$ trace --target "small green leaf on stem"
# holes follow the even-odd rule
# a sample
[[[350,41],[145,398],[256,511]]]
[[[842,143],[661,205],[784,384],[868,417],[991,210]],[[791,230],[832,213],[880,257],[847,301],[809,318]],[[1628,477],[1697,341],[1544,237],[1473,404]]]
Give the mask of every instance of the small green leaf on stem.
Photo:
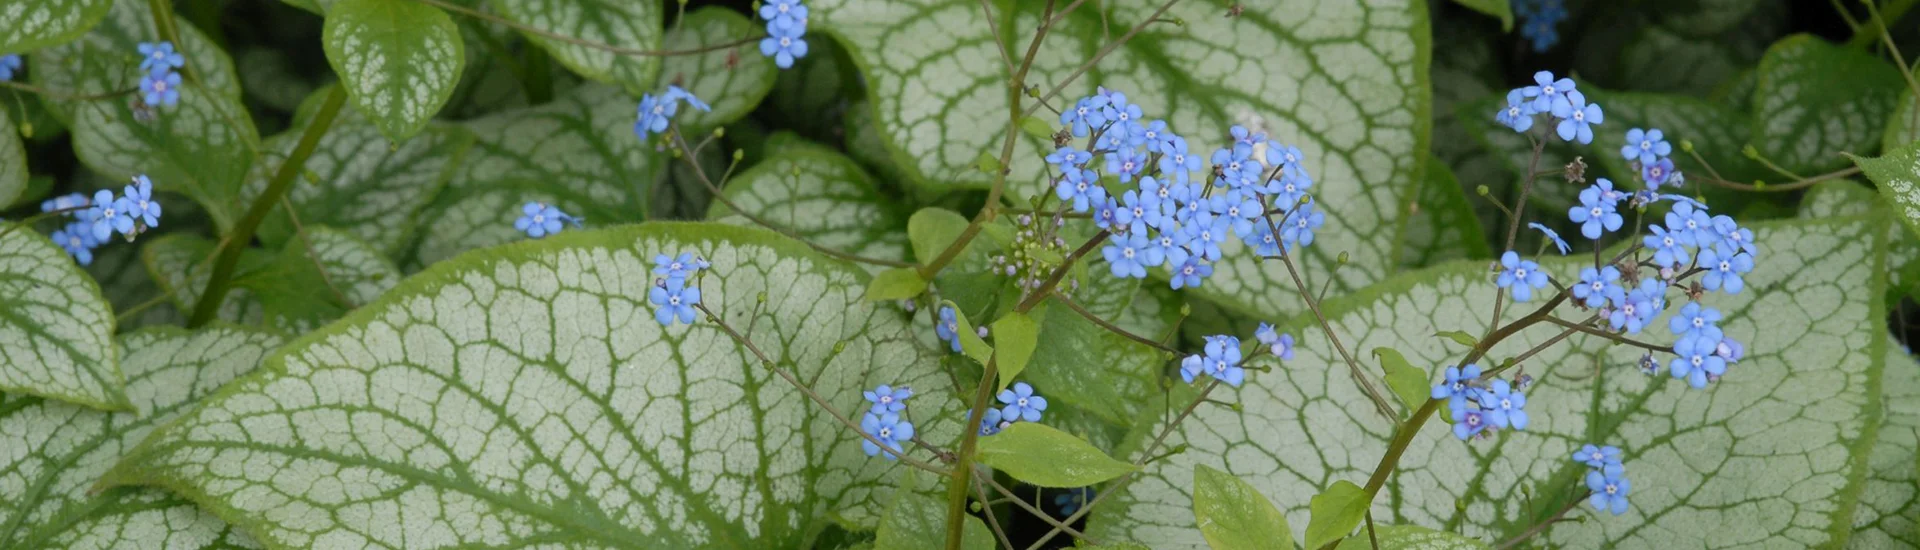
[[[1478,344],[1478,339],[1463,331],[1442,331],[1435,334],[1437,336],[1447,338],[1466,347],[1471,348]]]
[[[1138,469],[1134,465],[1114,459],[1080,438],[1046,425],[1030,422],[1017,422],[996,435],[981,438],[976,454],[978,461],[1006,473],[1016,479],[1036,486],[1063,488],[1087,486],[1113,479]]]
[[[986,151],[982,151],[978,156],[972,166],[982,172],[993,174],[998,173],[1004,168],[999,159]]]
[[[1022,118],[1020,126],[1023,132],[1046,142],[1052,142],[1054,131],[1052,127],[1043,120],[1035,116],[1030,115]]]
[[[994,348],[986,343],[977,333],[961,309],[950,301],[943,301],[942,306],[954,308],[957,326],[956,337],[960,339],[962,353],[985,366],[994,354]]]
[[[1362,488],[1351,482],[1343,480],[1336,482],[1324,492],[1310,499],[1310,521],[1306,531],[1305,548],[1316,549],[1341,539],[1354,530],[1362,520],[1369,505],[1370,498]]]
[[[1033,317],[1021,312],[1012,312],[991,324],[991,332],[999,349],[998,372],[998,389],[1003,390],[1023,371],[1037,346],[1039,327]]]
[[[920,278],[917,268],[903,267],[882,271],[873,278],[866,289],[864,298],[868,301],[883,301],[907,299],[920,295],[927,289],[927,282]]]
[[[1389,348],[1382,347],[1372,350],[1373,355],[1379,359],[1385,374],[1385,380],[1392,391],[1399,399],[1405,408],[1402,412],[1402,418],[1429,399],[1428,375],[1422,370],[1411,365],[1400,352]]]
[[[1193,506],[1198,528],[1213,550],[1293,549],[1292,533],[1284,515],[1264,496],[1248,483],[1232,475],[1205,465],[1195,465]]]

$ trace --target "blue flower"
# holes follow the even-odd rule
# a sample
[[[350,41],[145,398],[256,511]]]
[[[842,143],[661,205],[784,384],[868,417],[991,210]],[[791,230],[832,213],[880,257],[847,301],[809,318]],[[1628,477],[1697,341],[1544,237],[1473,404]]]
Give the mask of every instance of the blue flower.
[[[1170,131],[1166,123],[1162,120],[1155,120],[1139,128],[1139,132],[1146,150],[1151,153],[1167,153],[1171,149],[1175,139],[1180,138]]]
[[[803,37],[805,29],[800,26],[781,28],[769,25],[769,36],[761,40],[760,47],[763,56],[774,58],[778,67],[784,69],[790,68],[796,59],[805,57],[809,50],[807,42]]]
[[[1068,492],[1057,495],[1054,502],[1059,508],[1062,516],[1071,516],[1082,506],[1093,499],[1096,493],[1092,487],[1082,487],[1067,490]]]
[[[1524,38],[1528,39],[1534,52],[1539,53],[1543,52],[1558,42],[1559,37],[1555,26],[1558,20],[1546,17],[1537,17],[1525,20],[1521,28],[1521,32]]]
[[[1315,210],[1315,204],[1310,200],[1286,218],[1286,225],[1282,227],[1282,241],[1290,251],[1296,244],[1301,247],[1310,246],[1314,239],[1315,231],[1324,224],[1325,214]]]
[[[1115,217],[1116,222],[1129,231],[1140,232],[1146,227],[1163,229],[1171,226],[1173,221],[1166,205],[1171,203],[1159,195],[1167,190],[1152,177],[1143,177],[1139,191],[1128,191],[1122,195],[1121,206]]]
[[[1248,244],[1254,246],[1254,255],[1263,258],[1276,258],[1282,253],[1279,241],[1273,228],[1263,223],[1255,225],[1255,239],[1245,239]]]
[[[672,101],[677,103],[683,101],[700,111],[707,112],[711,112],[711,107],[686,90],[676,85],[669,85],[662,97],[668,101]]]
[[[1750,230],[1739,227],[1736,221],[1725,215],[1719,215],[1711,217],[1711,232],[1718,236],[1721,244],[1727,247],[1730,251],[1743,252],[1749,255],[1757,255],[1757,248],[1753,240],[1753,235]]]
[[[1004,427],[1010,423],[1004,421],[999,409],[991,407],[987,407],[984,411],[978,428],[980,436],[989,436],[999,433]]]
[[[1274,205],[1288,205],[1297,204],[1307,193],[1312,187],[1314,183],[1303,167],[1295,165],[1284,167],[1277,186],[1271,185],[1261,191],[1274,195]]]
[[[1105,126],[1105,118],[1102,112],[1107,105],[1108,101],[1104,96],[1095,95],[1080,99],[1076,104],[1074,108],[1061,113],[1060,120],[1061,124],[1071,128],[1074,136],[1079,137],[1085,137],[1089,135],[1091,129]]]
[[[1267,134],[1263,132],[1255,132],[1239,125],[1230,126],[1229,132],[1233,140],[1234,155],[1244,158],[1251,158],[1256,144],[1267,141]]]
[[[1453,407],[1451,411],[1454,423],[1452,432],[1461,440],[1466,440],[1483,432],[1487,426],[1485,415],[1483,411],[1469,409],[1462,407]]]
[[[1497,379],[1492,381],[1489,389],[1480,393],[1479,398],[1480,407],[1485,414],[1487,423],[1497,428],[1505,429],[1524,430],[1529,420],[1524,408],[1526,400],[1522,392],[1513,389],[1507,381]]]
[[[962,349],[961,343],[958,338],[959,330],[957,317],[954,308],[950,306],[943,306],[938,313],[938,320],[936,324],[936,335],[939,340],[946,342],[950,345],[950,352],[959,353]]]
[[[1478,401],[1481,390],[1476,385],[1482,369],[1476,364],[1469,364],[1462,367],[1448,367],[1443,373],[1444,381],[1432,387],[1430,394],[1431,399],[1448,399],[1450,407],[1456,411],[1464,410],[1469,401]]]
[[[1146,278],[1146,267],[1158,265],[1164,261],[1163,251],[1151,243],[1144,231],[1135,231],[1123,236],[1117,236],[1101,251],[1109,264],[1113,276],[1123,278]]]
[[[1704,210],[1696,209],[1691,202],[1677,202],[1664,218],[1668,230],[1680,244],[1696,247],[1711,243],[1717,236],[1710,231],[1712,224],[1710,217]]]
[[[1702,248],[1699,258],[1699,264],[1707,270],[1700,281],[1706,290],[1723,290],[1729,294],[1739,294],[1744,287],[1743,274],[1753,271],[1754,263],[1750,255],[1743,253],[1734,253],[1720,246]]]
[[[23,60],[18,54],[8,54],[6,55],[0,55],[0,81],[11,81],[16,73],[23,65]]]
[[[654,266],[652,273],[666,279],[684,280],[690,277],[700,269],[696,263],[696,259],[691,252],[683,252],[676,257],[665,254],[657,254],[653,260]]]
[[[1609,465],[1599,470],[1589,471],[1586,476],[1586,484],[1592,493],[1587,502],[1597,510],[1605,510],[1617,516],[1623,514],[1627,511],[1629,503],[1627,498],[1631,487],[1629,480],[1624,476],[1624,468],[1618,465]]]
[[[1738,342],[1728,338],[1723,338],[1716,348],[1715,354],[1722,358],[1729,364],[1738,362],[1744,355],[1744,346]]]
[[[1581,204],[1569,208],[1568,215],[1573,222],[1582,224],[1582,235],[1590,239],[1598,239],[1606,232],[1619,230],[1623,223],[1623,217],[1617,213],[1617,201],[1607,199],[1602,196],[1603,190],[1596,184],[1583,190],[1577,195]]]
[[[1186,248],[1176,247],[1167,250],[1167,261],[1172,274],[1169,281],[1172,289],[1191,288],[1198,288],[1204,279],[1213,273],[1213,268],[1198,255],[1189,253]]]
[[[1264,206],[1250,194],[1235,190],[1224,193],[1217,194],[1210,199],[1210,209],[1230,225],[1234,234],[1244,240],[1252,236],[1257,219],[1261,222],[1257,225],[1265,225]]]
[[[1045,160],[1063,171],[1070,171],[1085,165],[1093,157],[1089,153],[1067,146],[1061,146],[1053,153],[1046,156]]]
[[[1717,309],[1703,306],[1697,302],[1689,302],[1673,317],[1669,319],[1668,327],[1672,333],[1678,337],[1701,337],[1716,343],[1723,338],[1722,330],[1715,325],[1723,317]],[[1710,349],[1707,353],[1713,353]]]
[[[1011,388],[1001,390],[997,397],[1000,402],[1005,405],[1002,409],[1002,417],[1009,422],[1016,421],[1038,422],[1041,418],[1047,406],[1046,398],[1034,394],[1033,388],[1025,382],[1015,382]]]
[[[1499,273],[1496,283],[1499,288],[1509,288],[1513,298],[1522,303],[1530,300],[1533,289],[1545,287],[1548,283],[1548,275],[1540,269],[1537,263],[1529,260],[1521,260],[1515,252],[1507,251],[1502,255],[1500,263],[1503,268]]]
[[[1669,158],[1662,158],[1654,162],[1642,164],[1642,177],[1650,189],[1655,188],[1668,181],[1669,177],[1674,174],[1674,162]]]
[[[1075,212],[1087,212],[1093,202],[1106,197],[1105,189],[1098,184],[1098,176],[1092,170],[1067,170],[1056,186],[1056,196],[1061,200],[1070,204]]]
[[[668,98],[645,94],[637,107],[638,117],[633,127],[634,133],[640,138],[644,140],[651,134],[661,133],[666,130],[672,118],[677,114],[678,102]]]
[[[1584,464],[1592,468],[1601,468],[1611,465],[1617,466],[1621,464],[1622,453],[1619,448],[1612,446],[1598,446],[1591,444],[1586,444],[1578,451],[1574,453],[1573,460]]]
[[[1643,237],[1643,245],[1647,248],[1655,251],[1653,260],[1657,267],[1676,267],[1686,264],[1691,258],[1690,254],[1681,241],[1680,234],[1676,232],[1671,232],[1660,226],[1649,224],[1648,229],[1652,233]]]
[[[1561,255],[1565,255],[1569,252],[1570,248],[1567,242],[1562,239],[1555,231],[1545,226],[1538,223],[1528,223],[1528,227],[1542,232],[1555,246]]]
[[[800,0],[769,0],[760,7],[759,13],[761,18],[768,22],[769,28],[777,28],[784,29],[799,26],[804,26],[809,14],[808,9]]]
[[[85,213],[79,209],[92,206],[89,197],[83,193],[77,192],[59,196],[43,201],[41,208],[41,212],[65,211],[66,216],[83,217]]]
[[[1221,245],[1226,242],[1231,234],[1231,225],[1225,218],[1217,217],[1208,212],[1199,212],[1182,226],[1186,239],[1185,245],[1197,255],[1209,261],[1218,261],[1222,254]]]
[[[1231,386],[1238,387],[1245,381],[1245,371],[1240,365],[1242,358],[1239,339],[1229,335],[1208,337],[1203,350],[1205,354],[1204,361],[1206,373]]]
[[[1192,383],[1196,378],[1205,375],[1205,359],[1202,355],[1196,354],[1186,356],[1182,361],[1180,368],[1180,372],[1183,379],[1186,383]]]
[[[1630,161],[1637,161],[1644,165],[1653,163],[1660,159],[1671,154],[1671,145],[1664,140],[1663,132],[1658,129],[1650,129],[1632,128],[1625,135],[1626,144],[1620,150],[1622,157]]]
[[[74,258],[77,263],[83,266],[90,265],[93,258],[92,250],[100,245],[100,241],[94,238],[91,228],[87,223],[75,221],[52,233],[49,238],[61,247]]]
[[[896,388],[883,384],[872,390],[863,392],[863,396],[870,402],[870,414],[896,413],[905,409],[905,401],[913,395],[910,388],[904,386]]]
[[[1132,231],[1129,222],[1120,219],[1124,213],[1130,213],[1130,211],[1122,210],[1111,197],[1103,197],[1092,209],[1092,219],[1097,227],[1119,233]],[[1135,193],[1129,190],[1128,194]]]
[[[1147,168],[1148,160],[1145,154],[1139,150],[1130,148],[1122,148],[1107,155],[1107,172],[1117,176],[1122,183],[1131,182],[1135,176],[1144,172]]]
[[[1583,94],[1577,91],[1567,91],[1562,99],[1554,103],[1551,111],[1553,115],[1561,120],[1556,127],[1557,134],[1565,141],[1577,141],[1583,145],[1591,143],[1593,135],[1591,125],[1604,123],[1604,115],[1599,105],[1587,103]]]
[[[179,74],[175,72],[166,72],[162,74],[150,74],[143,76],[139,87],[143,94],[143,99],[147,105],[155,107],[169,107],[177,104],[179,97],[178,89],[181,82]]]
[[[911,441],[915,434],[914,426],[894,413],[876,414],[869,412],[862,418],[861,429],[873,439],[862,438],[862,446],[868,457],[882,455],[882,448],[874,442],[877,440],[893,452],[885,454],[885,458],[896,461],[898,454],[904,454],[901,441]]]
[[[123,204],[115,198],[110,190],[98,190],[92,201],[92,208],[83,215],[85,220],[90,222],[90,228],[95,240],[104,243],[115,231],[131,237],[135,229],[134,219],[122,208]]]
[[[1711,378],[1716,379],[1726,372],[1726,360],[1717,354],[1719,343],[1719,337],[1688,336],[1680,339],[1674,346],[1674,352],[1678,356],[1669,363],[1670,374],[1677,379],[1686,379],[1693,388],[1700,389],[1705,387]]]
[[[152,183],[145,174],[133,176],[131,184],[124,187],[122,200],[126,203],[120,207],[125,214],[141,224],[145,228],[157,227],[162,211],[160,203],[152,200]]]
[[[139,43],[136,47],[142,58],[139,68],[150,75],[158,76],[164,75],[184,66],[184,57],[175,51],[174,45],[170,42],[163,41],[156,43]]]
[[[1538,111],[1533,108],[1534,101],[1530,101],[1525,98],[1522,89],[1509,90],[1507,97],[1507,104],[1495,116],[1497,122],[1512,129],[1517,132],[1526,132],[1532,127],[1534,120],[1534,114]]]
[[[1262,344],[1268,346],[1271,353],[1282,360],[1289,360],[1293,358],[1294,338],[1289,334],[1279,334],[1271,324],[1263,322],[1258,325],[1255,334],[1256,340]]]
[[[1199,171],[1203,168],[1203,161],[1199,156],[1190,154],[1186,140],[1178,136],[1173,136],[1169,141],[1169,145],[1163,152],[1159,162],[1159,167],[1164,176],[1171,176],[1173,182],[1184,185],[1190,182],[1191,173]]]
[[[1624,330],[1628,333],[1638,333],[1641,329],[1664,309],[1665,303],[1663,296],[1666,289],[1665,284],[1654,278],[1641,279],[1638,287],[1628,292],[1626,299],[1609,316],[1609,323],[1613,330]]]
[[[1142,109],[1137,105],[1125,103],[1125,95],[1118,92],[1109,92],[1110,101],[1103,114],[1111,126],[1110,131],[1122,137],[1130,145],[1143,145],[1145,140],[1145,127],[1139,125],[1139,120],[1143,116]]]
[[[515,221],[515,228],[533,238],[542,238],[547,235],[560,232],[572,218],[554,206],[538,202],[528,202],[523,205],[522,209],[523,215]]]
[[[1258,179],[1260,172],[1257,161],[1251,158],[1250,154],[1244,155],[1233,149],[1221,148],[1215,150],[1210,160],[1221,176],[1214,184],[1235,187],[1252,184],[1247,179]]]
[[[1560,78],[1556,80],[1550,71],[1537,71],[1534,76],[1535,85],[1521,88],[1523,98],[1532,98],[1532,110],[1537,113],[1544,112],[1551,112],[1555,104],[1564,98],[1566,93],[1574,91],[1577,83],[1567,78]]]
[[[1592,308],[1600,308],[1609,303],[1618,304],[1625,302],[1625,289],[1617,283],[1621,275],[1616,267],[1609,265],[1599,269],[1588,267],[1583,269],[1580,275],[1580,283],[1571,289],[1573,295],[1577,298],[1583,299],[1586,306]]]
[[[701,292],[699,288],[686,286],[684,280],[676,279],[668,279],[657,283],[649,290],[649,300],[655,307],[655,318],[662,325],[671,326],[676,320],[681,323],[692,324],[696,318],[694,306],[701,303]]]

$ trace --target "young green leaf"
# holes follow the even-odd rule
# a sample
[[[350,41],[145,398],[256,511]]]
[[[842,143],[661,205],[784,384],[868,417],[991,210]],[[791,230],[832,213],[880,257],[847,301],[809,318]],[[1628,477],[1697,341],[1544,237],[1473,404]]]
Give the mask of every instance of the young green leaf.
[[[1052,141],[1055,130],[1049,123],[1036,116],[1029,115],[1021,118],[1020,126],[1022,131],[1029,136],[1044,141]]]
[[[13,223],[0,223],[0,297],[0,353],[0,391],[45,397],[108,410],[127,410],[130,406],[112,337],[117,319],[95,282],[60,248],[33,229]]]
[[[1920,142],[1914,142],[1899,149],[1885,152],[1883,156],[1875,158],[1848,155],[1867,178],[1875,183],[1886,204],[1915,237],[1920,237]]]
[[[109,413],[29,396],[0,394],[0,432],[9,452],[0,456],[0,471],[9,472],[8,482],[0,484],[0,545],[13,549],[92,548],[172,548],[184,550],[258,548],[258,543],[187,499],[158,489],[126,487],[96,492],[91,490],[95,480],[156,428],[171,421],[229,381],[257,367],[266,354],[283,341],[271,333],[216,324],[195,333],[172,327],[131,332],[118,339],[132,402],[128,412]]]
[[[1193,508],[1198,528],[1213,550],[1289,550],[1294,547],[1293,536],[1285,517],[1274,505],[1250,485],[1234,476],[1206,465],[1196,465],[1194,473]]]
[[[1468,348],[1472,348],[1478,344],[1478,339],[1464,331],[1454,330],[1450,331],[1440,331],[1435,333],[1435,337],[1441,337]]]
[[[339,0],[327,9],[322,39],[328,61],[342,81],[353,104],[392,142],[402,142],[419,132],[450,98],[463,63],[464,45],[458,28],[448,15],[435,6],[409,0]]]
[[[952,441],[960,434],[964,408],[933,353],[899,314],[861,301],[867,275],[774,233],[715,224],[646,224],[601,230],[564,232],[544,239],[476,252],[436,265],[342,319],[281,350],[253,375],[237,381],[152,437],[105,477],[105,485],[157,484],[222,511],[224,517],[271,547],[358,546],[527,546],[797,548],[833,520],[863,530],[875,528],[891,492],[884,482],[906,466],[864,454],[860,436],[811,403],[710,321],[667,327],[655,322],[645,297],[652,283],[650,259],[659,252],[693,251],[713,263],[702,279],[703,303],[752,336],[758,347],[842,411],[866,404],[859,392],[882,383],[915,387],[913,416],[927,440]],[[284,473],[291,462],[334,473],[322,484]],[[413,531],[413,525],[468,525],[476,528]],[[409,514],[355,514],[371,506]]]
[[[1322,492],[1312,497],[1310,501],[1311,514],[1309,524],[1305,532],[1305,548],[1317,549],[1345,537],[1357,527],[1364,518],[1368,508],[1367,495],[1361,487],[1347,480],[1339,480]]]
[[[903,267],[884,270],[876,274],[865,291],[864,299],[868,301],[888,301],[908,299],[918,296],[926,291],[927,282],[921,278],[916,267]]]
[[[1405,408],[1402,412],[1402,418],[1421,406],[1430,399],[1431,393],[1429,382],[1430,378],[1428,372],[1410,364],[1401,353],[1391,348],[1382,347],[1373,349],[1372,354],[1380,361],[1387,384]]]
[[[1042,487],[1084,487],[1109,480],[1139,469],[1131,464],[1114,459],[1080,438],[1043,424],[1028,422],[1017,422],[999,433],[981,439],[977,451],[977,460],[1026,483]]]
[[[954,307],[957,326],[956,336],[960,339],[962,353],[984,366],[991,360],[994,354],[994,348],[986,343],[979,335],[962,309],[949,301],[941,303],[945,307]]]
[[[982,172],[992,174],[997,174],[1004,168],[997,157],[991,153],[983,150],[975,159],[971,167]]]
[[[1029,313],[1011,312],[992,323],[990,333],[993,337],[998,356],[998,390],[1005,390],[1009,384],[1025,370],[1038,343],[1039,325]],[[1043,310],[1035,310],[1035,315],[1045,318],[1045,314]]]

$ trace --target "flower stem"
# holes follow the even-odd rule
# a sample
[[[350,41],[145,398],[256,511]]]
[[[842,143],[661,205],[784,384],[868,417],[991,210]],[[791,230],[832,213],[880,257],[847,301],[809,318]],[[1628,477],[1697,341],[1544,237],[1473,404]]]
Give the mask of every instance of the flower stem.
[[[329,91],[292,152],[276,171],[263,194],[256,198],[246,214],[229,232],[221,249],[205,291],[196,305],[187,325],[191,328],[198,328],[213,320],[231,286],[232,279],[242,252],[251,244],[254,233],[285,194],[289,192],[299,172],[318,146],[320,140],[331,126],[345,102],[346,94],[343,86],[334,86]]]

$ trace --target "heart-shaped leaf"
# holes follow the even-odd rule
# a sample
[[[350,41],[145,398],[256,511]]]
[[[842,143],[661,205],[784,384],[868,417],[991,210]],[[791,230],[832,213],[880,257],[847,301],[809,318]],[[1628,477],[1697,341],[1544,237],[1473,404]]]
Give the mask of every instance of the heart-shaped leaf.
[[[401,143],[420,131],[450,98],[463,64],[464,44],[452,19],[437,7],[411,0],[339,0],[327,8],[323,35],[326,57],[341,79],[353,104],[390,140]]]
[[[113,311],[95,283],[64,251],[31,228],[12,223],[0,223],[0,297],[0,343],[0,391],[52,398],[101,409],[124,410],[130,406],[112,337],[116,321]]]

